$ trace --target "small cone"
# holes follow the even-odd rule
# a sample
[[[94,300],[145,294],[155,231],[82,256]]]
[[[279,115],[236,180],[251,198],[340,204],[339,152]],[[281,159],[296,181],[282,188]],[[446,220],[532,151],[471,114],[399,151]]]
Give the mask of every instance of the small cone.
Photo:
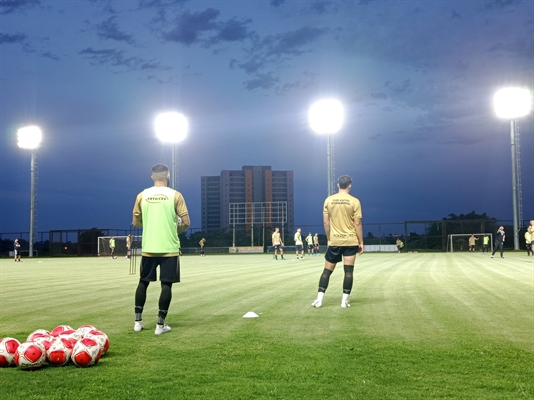
[[[259,317],[259,315],[251,311],[249,312],[248,312],[242,317],[245,318],[255,318]]]

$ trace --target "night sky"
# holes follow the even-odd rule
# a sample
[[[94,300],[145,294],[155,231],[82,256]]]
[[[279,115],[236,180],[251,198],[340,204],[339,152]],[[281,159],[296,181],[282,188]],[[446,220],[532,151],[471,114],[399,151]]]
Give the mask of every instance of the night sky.
[[[475,211],[506,220],[512,219],[511,166],[509,122],[496,118],[492,98],[498,89],[509,86],[534,88],[534,1],[505,0],[463,1],[390,1],[356,0],[310,1],[274,0],[211,1],[159,0],[99,1],[0,0],[0,232],[27,232],[29,228],[30,186],[30,151],[17,148],[15,131],[26,124],[37,124],[43,129],[44,141],[38,152],[38,187],[37,230],[92,228],[128,229],[136,194],[151,185],[150,170],[154,163],[171,164],[171,148],[156,138],[152,122],[160,111],[176,110],[188,116],[190,133],[178,146],[179,186],[190,211],[193,228],[200,228],[200,176],[220,174],[223,169],[240,170],[243,165],[271,165],[273,170],[293,170],[295,182],[295,220],[298,225],[322,224],[322,206],[326,193],[326,138],[313,133],[308,125],[307,111],[315,100],[333,97],[344,103],[346,120],[334,139],[336,176],[348,173],[354,180],[352,194],[361,199],[364,223],[435,219]],[[534,218],[534,115],[519,119],[521,133],[524,218]]]

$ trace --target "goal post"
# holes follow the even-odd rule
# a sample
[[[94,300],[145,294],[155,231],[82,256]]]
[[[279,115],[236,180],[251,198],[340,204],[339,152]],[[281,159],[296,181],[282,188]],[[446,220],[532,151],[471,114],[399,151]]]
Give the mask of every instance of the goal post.
[[[111,238],[113,237],[115,240],[115,256],[127,256],[127,249],[126,242],[127,236],[98,236],[98,256],[111,256],[111,252],[109,244]],[[136,251],[134,249],[141,249],[141,236],[137,235],[132,235],[131,240],[131,247],[132,251]]]
[[[489,237],[488,247],[488,251],[493,252],[493,235],[490,233],[476,233],[472,234],[449,234],[447,240],[447,252],[469,251],[469,238],[473,235],[477,239],[476,243],[475,248],[480,250],[484,250],[484,237]]]

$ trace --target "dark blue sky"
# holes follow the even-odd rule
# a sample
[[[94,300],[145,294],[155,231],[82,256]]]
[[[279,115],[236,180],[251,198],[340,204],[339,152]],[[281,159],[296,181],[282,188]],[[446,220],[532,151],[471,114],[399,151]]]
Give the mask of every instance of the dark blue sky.
[[[517,0],[451,1],[294,1],[290,0],[202,1],[171,0],[91,1],[0,0],[0,232],[29,231],[30,153],[16,146],[16,129],[28,123],[41,126],[45,138],[38,152],[38,230],[89,228],[128,228],[135,195],[150,184],[150,167],[157,162],[171,163],[171,149],[156,139],[152,123],[159,112],[174,109],[188,116],[190,133],[179,146],[179,186],[189,207],[193,227],[200,227],[200,177],[248,165],[269,165],[276,170],[294,170],[297,224],[321,224],[321,205],[326,194],[326,138],[315,135],[308,127],[307,110],[315,100],[335,96],[345,104],[346,122],[335,138],[335,175],[348,174],[354,179],[353,194],[362,201],[364,223],[440,219],[451,213],[485,212],[500,219],[512,219],[511,171],[509,122],[496,118],[492,104],[494,92],[509,85],[534,88],[534,2]],[[524,217],[534,219],[534,113],[521,119]]]

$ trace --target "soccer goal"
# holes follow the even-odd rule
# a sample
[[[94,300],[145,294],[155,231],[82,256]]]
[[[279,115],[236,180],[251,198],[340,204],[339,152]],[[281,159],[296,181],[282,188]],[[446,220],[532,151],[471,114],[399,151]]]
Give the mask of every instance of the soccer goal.
[[[99,236],[98,239],[98,256],[111,256],[111,252],[109,242],[112,236]],[[126,256],[128,251],[126,243],[127,236],[113,236],[115,240],[115,256]],[[141,249],[141,236],[132,235],[131,240],[131,252],[133,253],[140,249]]]
[[[469,251],[469,239],[472,234],[449,234],[447,242],[447,251],[450,252]],[[481,252],[485,251],[489,251],[493,252],[493,239],[491,233],[475,233],[474,236],[477,239],[475,243],[475,249]],[[488,237],[486,247],[484,244],[484,237]]]

